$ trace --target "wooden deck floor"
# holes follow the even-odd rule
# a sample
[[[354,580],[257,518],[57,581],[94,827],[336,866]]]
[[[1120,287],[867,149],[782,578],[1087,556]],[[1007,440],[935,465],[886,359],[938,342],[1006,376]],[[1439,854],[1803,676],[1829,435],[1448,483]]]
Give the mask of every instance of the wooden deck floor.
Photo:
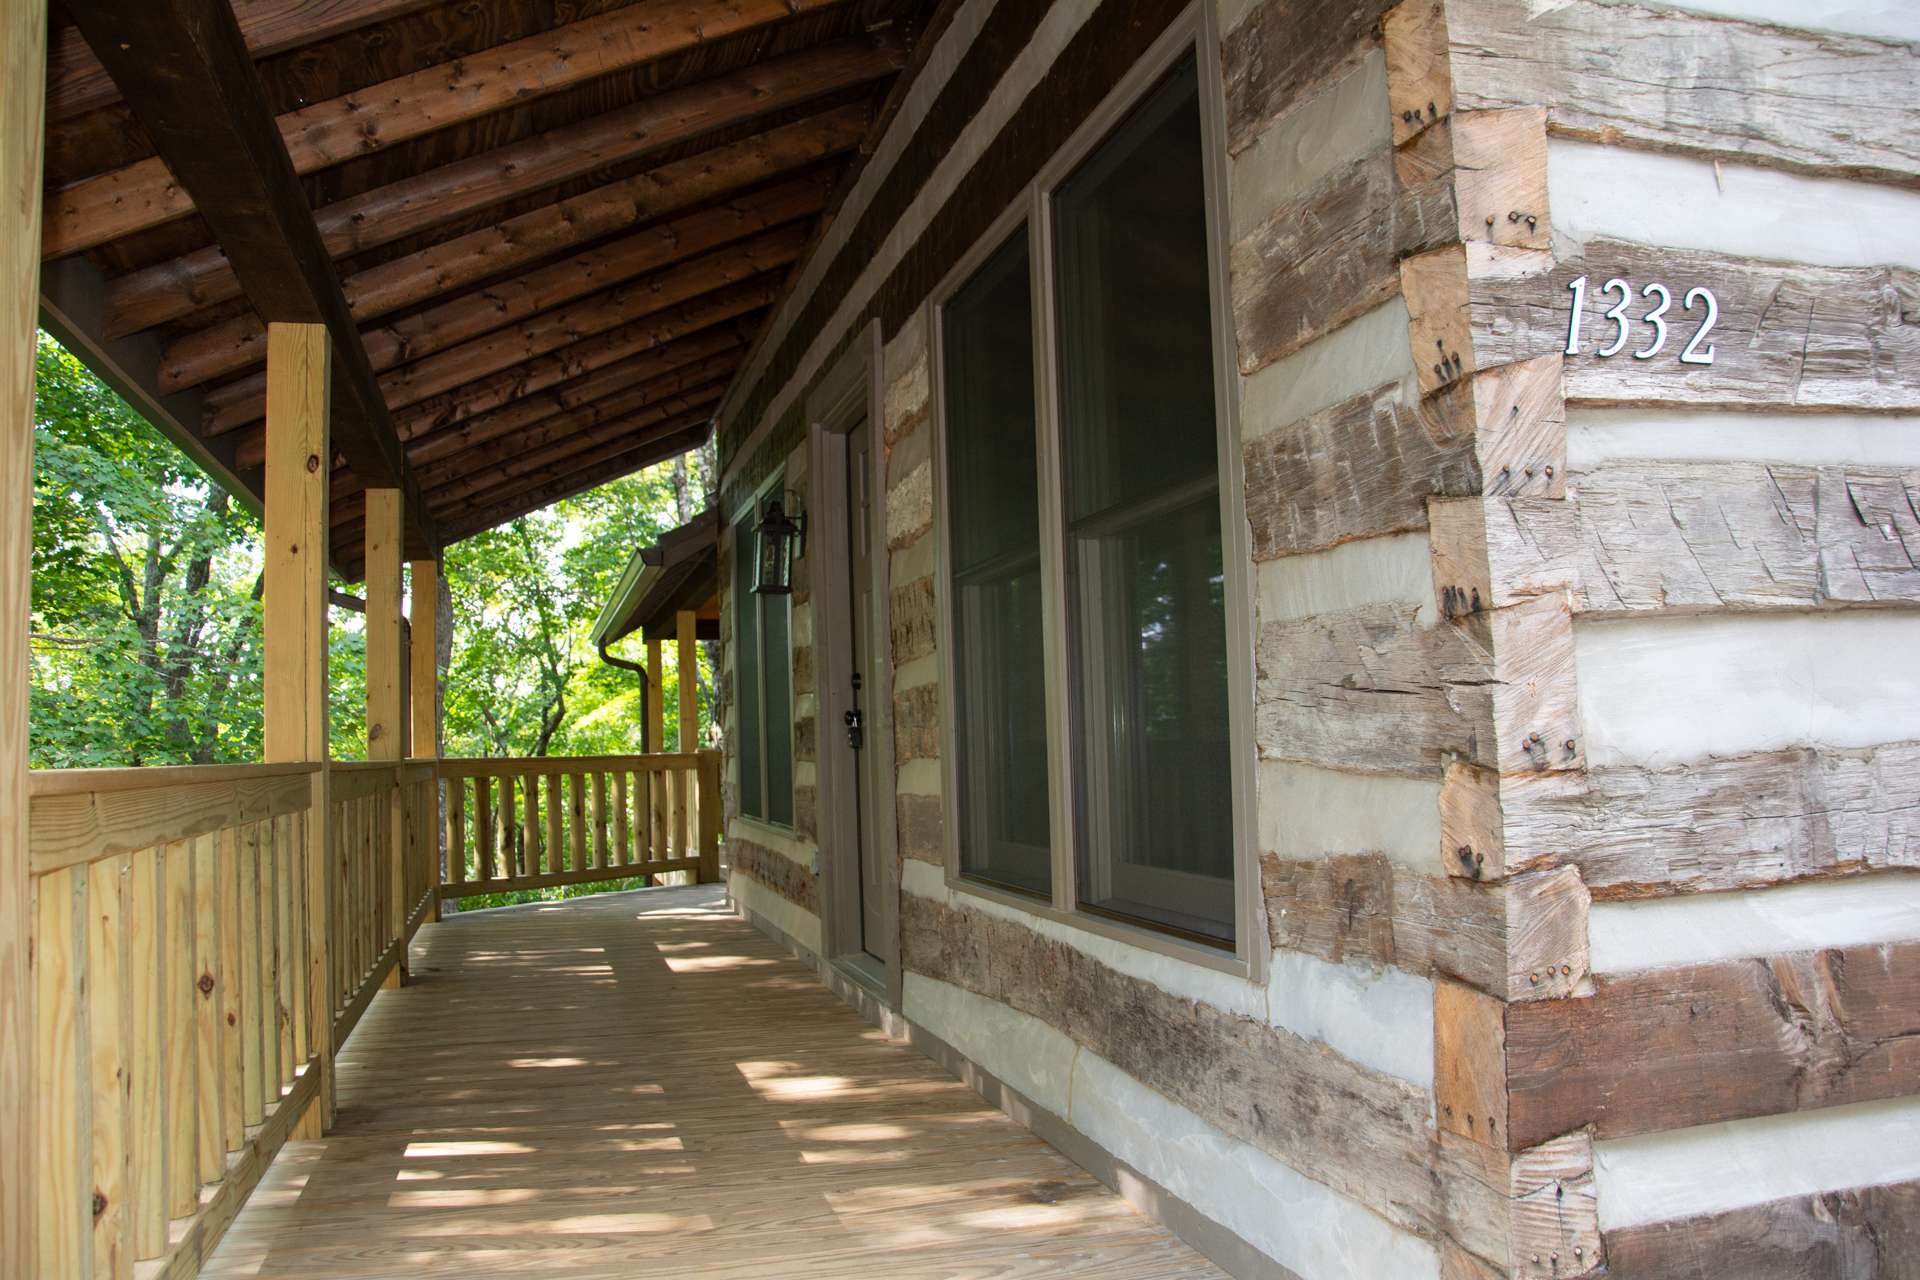
[[[1184,1277],[1221,1273],[918,1053],[885,1040],[761,934],[725,913],[714,888],[655,890],[463,916],[423,929],[412,953],[416,984],[381,995],[340,1056],[339,1127],[324,1140],[289,1144],[203,1274],[214,1277],[867,1277]]]

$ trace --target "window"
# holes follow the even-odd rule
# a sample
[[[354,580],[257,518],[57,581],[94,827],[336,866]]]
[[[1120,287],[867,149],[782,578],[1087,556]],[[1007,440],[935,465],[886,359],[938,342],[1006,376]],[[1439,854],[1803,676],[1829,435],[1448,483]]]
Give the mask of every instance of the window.
[[[1126,921],[1218,949],[1239,949],[1245,897],[1258,886],[1243,882],[1245,760],[1237,782],[1234,744],[1244,735],[1250,674],[1244,579],[1227,571],[1246,558],[1235,486],[1221,484],[1233,458],[1216,291],[1219,258],[1206,157],[1216,125],[1202,113],[1200,64],[1190,44],[1157,62],[1158,76],[1102,134],[1058,157],[1032,188],[1021,230],[998,233],[936,299],[937,385],[947,574],[942,599],[949,655],[953,842],[960,877],[1045,896],[1058,910]]]
[[[738,746],[740,809],[743,815],[782,825],[791,825],[793,816],[792,719],[789,615],[789,596],[753,593],[759,514],[758,504],[734,526],[734,661]]]
[[[1033,324],[1027,238],[1024,231],[1007,241],[949,300],[941,316],[941,358],[947,392],[945,450],[951,603],[957,839],[963,873],[1045,897],[1051,889],[1039,511],[1037,497]]]
[[[1230,942],[1234,925],[1234,831],[1228,722],[1228,669],[1202,130],[1196,64],[1190,57],[1158,86],[1058,188],[1053,198],[1060,428],[1070,693],[1074,722],[1079,898],[1086,905]]]

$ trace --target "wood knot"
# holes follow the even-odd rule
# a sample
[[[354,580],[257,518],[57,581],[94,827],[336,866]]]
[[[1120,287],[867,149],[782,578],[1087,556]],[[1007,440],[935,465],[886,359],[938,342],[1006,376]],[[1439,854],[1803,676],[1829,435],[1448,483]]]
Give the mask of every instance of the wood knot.
[[[210,997],[215,989],[215,980],[211,974],[203,973],[198,980],[197,985],[199,990],[203,996]]]
[[[309,474],[317,472],[320,466],[320,457],[316,454],[309,454],[306,460],[306,469]]]
[[[108,1199],[103,1192],[97,1190],[93,1193],[92,1202],[92,1216],[96,1220],[103,1216],[109,1205]]]

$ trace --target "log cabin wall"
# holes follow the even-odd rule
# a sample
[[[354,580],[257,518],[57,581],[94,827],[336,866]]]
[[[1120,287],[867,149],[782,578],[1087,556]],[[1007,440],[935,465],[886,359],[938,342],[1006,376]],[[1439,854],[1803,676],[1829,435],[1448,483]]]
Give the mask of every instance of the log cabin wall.
[[[957,3],[890,129],[722,410],[728,503],[805,455],[800,404],[871,318],[880,322],[903,990],[900,1014],[1016,1093],[1026,1115],[1192,1211],[1185,1232],[1238,1273],[1319,1276],[1900,1276],[1915,1254],[1920,1105],[1911,1011],[1920,997],[1920,853],[1912,813],[1920,769],[1920,652],[1920,350],[1915,347],[1915,18],[1882,5],[1829,6],[1791,30],[1767,0],[1664,6],[1513,0],[1219,0],[1234,319],[1255,631],[1258,836],[1270,957],[1262,982],[1207,970],[947,887],[926,296],[1176,8]],[[817,822],[791,836],[736,827],[735,892],[765,925],[818,952]],[[805,721],[812,624],[794,597],[796,728]],[[1713,364],[1679,361],[1703,323],[1696,287],[1714,291]],[[1632,290],[1624,344],[1607,318],[1613,278]],[[1578,350],[1567,353],[1574,278],[1588,289]]]

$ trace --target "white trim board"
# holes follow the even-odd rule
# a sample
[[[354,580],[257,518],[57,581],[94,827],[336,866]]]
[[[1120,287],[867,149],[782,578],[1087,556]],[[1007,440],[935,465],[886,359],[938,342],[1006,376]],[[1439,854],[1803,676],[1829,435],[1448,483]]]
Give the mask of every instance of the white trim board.
[[[1752,460],[1797,465],[1845,465],[1891,467],[1920,467],[1920,417],[1865,414],[1733,412],[1675,408],[1596,408],[1575,406],[1567,411],[1569,466],[1575,470],[1592,469],[1609,461],[1636,459],[1679,461]]]

